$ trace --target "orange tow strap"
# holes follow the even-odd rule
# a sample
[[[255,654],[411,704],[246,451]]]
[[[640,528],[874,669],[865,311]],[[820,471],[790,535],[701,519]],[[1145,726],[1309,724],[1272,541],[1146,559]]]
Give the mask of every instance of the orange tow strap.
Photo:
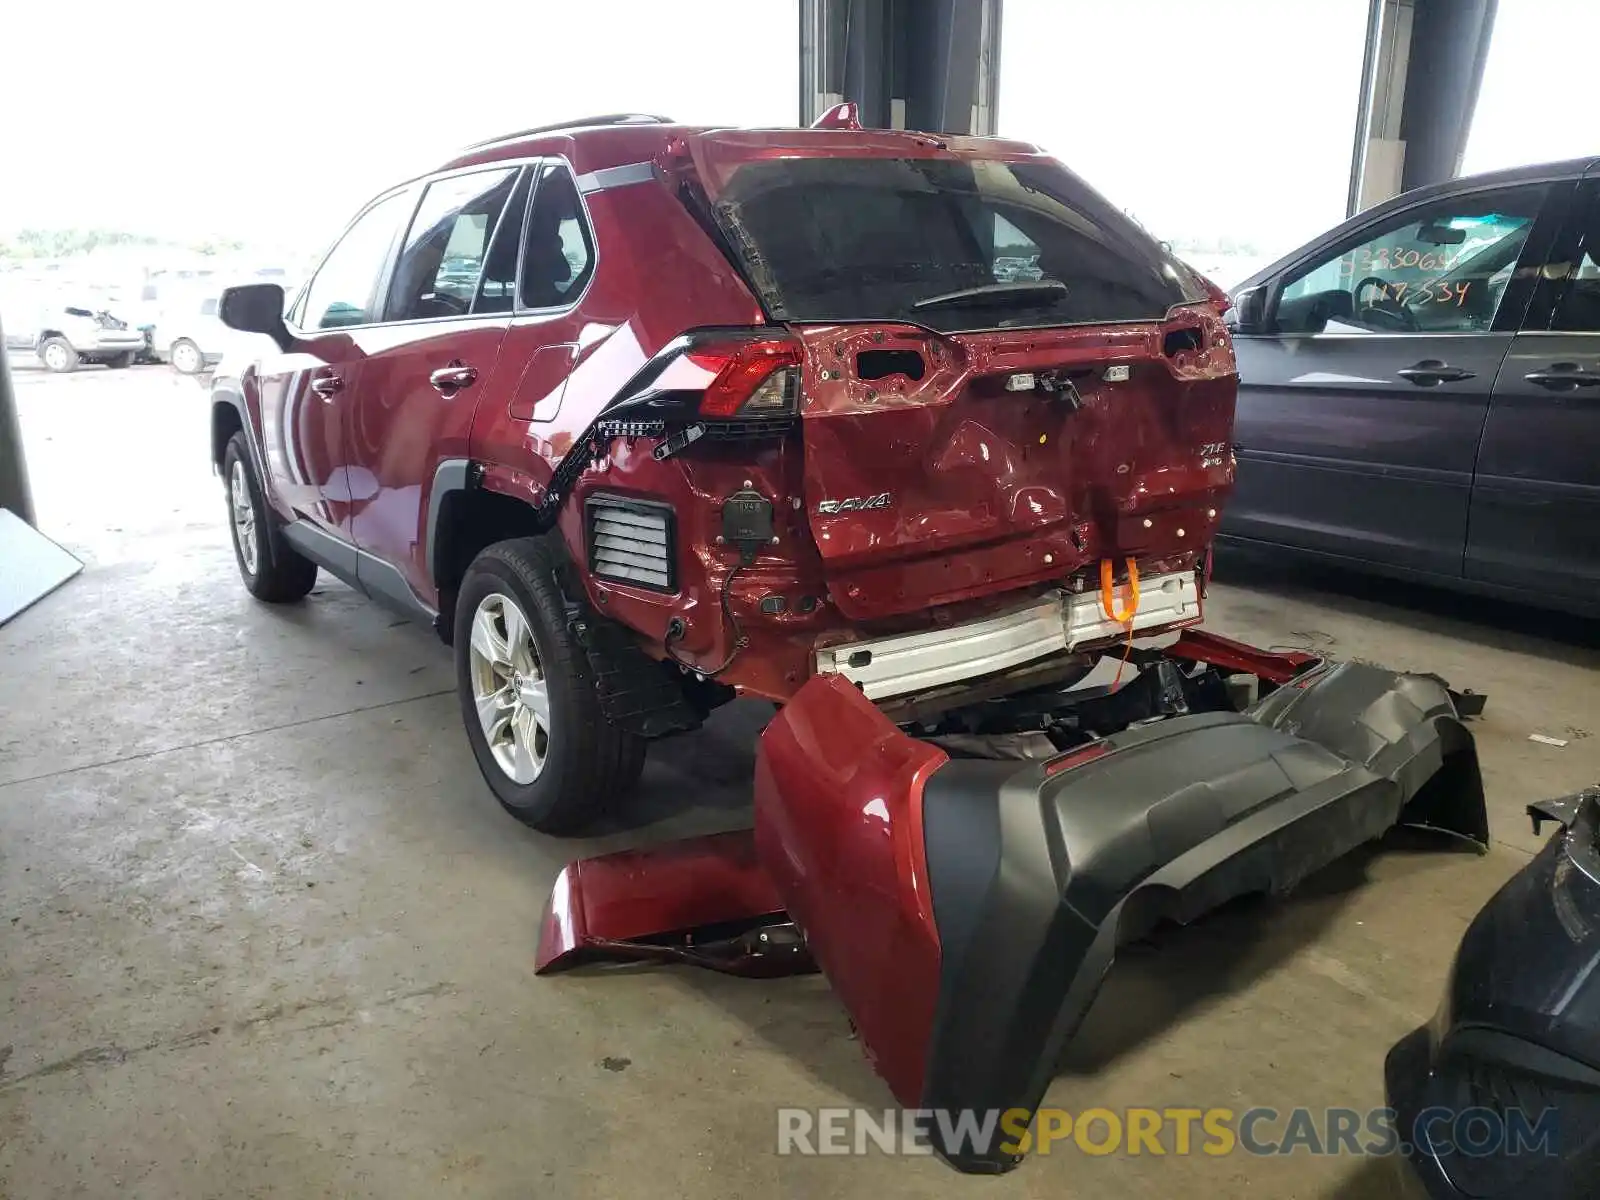
[[[1135,559],[1128,557],[1125,562],[1129,577],[1129,592],[1126,610],[1116,606],[1113,564],[1108,558],[1101,561],[1101,598],[1102,608],[1110,620],[1125,624],[1127,628],[1127,640],[1124,654],[1119,664],[1112,686],[1113,690],[1119,687],[1122,675],[1131,655],[1134,631],[1133,620],[1138,610],[1140,596],[1138,570]]]
[[[1137,612],[1140,598],[1138,569],[1134,559],[1130,557],[1125,560],[1129,576],[1128,606],[1125,611],[1116,607],[1113,562],[1107,558],[1101,561],[1101,601],[1103,609],[1109,619],[1119,623],[1131,623]]]

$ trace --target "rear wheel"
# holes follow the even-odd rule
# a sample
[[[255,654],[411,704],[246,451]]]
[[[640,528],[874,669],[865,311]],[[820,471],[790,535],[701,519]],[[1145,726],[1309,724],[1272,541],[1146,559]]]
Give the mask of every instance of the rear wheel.
[[[72,345],[63,338],[57,336],[45,339],[38,349],[38,356],[45,367],[50,371],[63,373],[75,370],[79,362],[79,355]]]
[[[199,373],[204,365],[204,357],[199,347],[189,339],[179,339],[170,347],[169,354],[170,361],[174,369],[181,373],[189,375]]]
[[[542,538],[525,538],[498,543],[481,552],[467,571],[458,595],[453,643],[457,665],[458,694],[470,744],[484,778],[502,805],[521,821],[546,833],[571,833],[591,823],[634,785],[643,767],[645,742],[611,724],[602,712],[586,654],[568,627],[567,606],[559,581],[560,559],[556,549]]]
[[[223,474],[230,515],[230,530],[241,577],[252,596],[272,604],[297,601],[310,592],[316,581],[318,567],[288,544],[281,533],[276,516],[266,504],[252,466],[243,432],[233,434],[224,453]]]

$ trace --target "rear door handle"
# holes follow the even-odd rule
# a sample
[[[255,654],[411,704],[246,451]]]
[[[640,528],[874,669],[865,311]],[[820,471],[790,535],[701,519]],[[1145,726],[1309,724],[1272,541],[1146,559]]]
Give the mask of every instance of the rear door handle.
[[[313,392],[324,400],[330,400],[341,390],[343,385],[342,378],[336,374],[329,373],[311,380],[310,387]]]
[[[1452,366],[1440,360],[1427,359],[1395,372],[1399,377],[1417,386],[1435,386],[1444,382],[1457,382],[1475,377],[1475,372]]]
[[[434,370],[429,376],[431,385],[447,398],[457,391],[474,383],[477,377],[476,369],[456,360],[442,368]]]
[[[1544,369],[1528,373],[1524,377],[1526,381],[1551,390],[1574,390],[1578,388],[1600,386],[1600,374],[1583,369],[1579,364],[1571,362],[1557,362]]]

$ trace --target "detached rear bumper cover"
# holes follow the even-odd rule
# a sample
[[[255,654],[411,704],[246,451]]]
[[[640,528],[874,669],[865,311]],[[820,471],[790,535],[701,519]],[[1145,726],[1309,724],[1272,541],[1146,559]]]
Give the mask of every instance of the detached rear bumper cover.
[[[1139,936],[1162,917],[1185,922],[1237,895],[1282,891],[1401,821],[1435,825],[1486,843],[1486,818],[1473,744],[1442,683],[1350,663],[1315,671],[1274,692],[1249,712],[1180,716],[1115,735],[1090,752],[1043,764],[946,759],[942,752],[901,732],[844,679],[819,676],[802,689],[763,734],[756,781],[756,840],[760,859],[784,905],[857,1025],[863,1045],[901,1104],[933,1110],[1036,1110],[1064,1046],[1082,1020],[1121,942]],[[998,1171],[1018,1161],[995,1147],[940,1147],[963,1170]]]
[[[755,780],[755,829],[573,863],[562,873],[548,909],[537,968],[544,973],[596,956],[685,961],[748,975],[821,968],[848,1011],[870,1058],[902,1105],[932,1110],[1037,1110],[1065,1043],[1075,1034],[1119,946],[1163,918],[1186,922],[1236,895],[1283,890],[1400,822],[1435,825],[1487,844],[1486,814],[1473,744],[1442,681],[1354,664],[1310,667],[1210,637],[1169,648],[1169,655],[1224,662],[1285,683],[1250,710],[1179,716],[1134,728],[1042,764],[958,759],[901,731],[847,679],[818,675],[798,692],[763,733]],[[1017,1163],[995,1140],[990,1146],[946,1145],[938,1148],[964,1171],[1001,1171]]]

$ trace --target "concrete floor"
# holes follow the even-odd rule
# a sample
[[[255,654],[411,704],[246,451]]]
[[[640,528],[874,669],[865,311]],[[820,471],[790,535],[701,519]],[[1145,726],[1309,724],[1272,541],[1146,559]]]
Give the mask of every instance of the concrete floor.
[[[0,1195],[299,1196],[937,1196],[1140,1197],[1178,1194],[1349,1197],[1395,1195],[1391,1162],[1311,1159],[1038,1156],[1002,1180],[963,1179],[933,1159],[783,1159],[774,1154],[778,1105],[890,1104],[821,978],[747,982],[684,969],[597,971],[538,981],[531,972],[537,915],[555,873],[570,856],[745,823],[758,706],[725,709],[702,734],[658,747],[623,826],[588,841],[553,841],[512,822],[482,784],[459,726],[447,653],[427,631],[399,623],[333,581],[289,610],[254,604],[235,578],[219,488],[207,471],[204,392],[160,368],[55,378],[17,373],[42,525],[89,560],[85,574],[0,630]],[[1520,813],[1525,801],[1600,779],[1596,630],[1588,624],[1411,589],[1232,566],[1213,594],[1210,627],[1227,634],[1433,671],[1491,697],[1477,729],[1497,844],[1486,858],[1400,835],[1323,873],[1286,902],[1229,910],[1123,956],[1046,1100],[1064,1106],[1381,1105],[1380,1063],[1388,1044],[1431,1012],[1452,949],[1471,914],[1537,845]],[[1527,741],[1533,731],[1570,739],[1559,749]]]

